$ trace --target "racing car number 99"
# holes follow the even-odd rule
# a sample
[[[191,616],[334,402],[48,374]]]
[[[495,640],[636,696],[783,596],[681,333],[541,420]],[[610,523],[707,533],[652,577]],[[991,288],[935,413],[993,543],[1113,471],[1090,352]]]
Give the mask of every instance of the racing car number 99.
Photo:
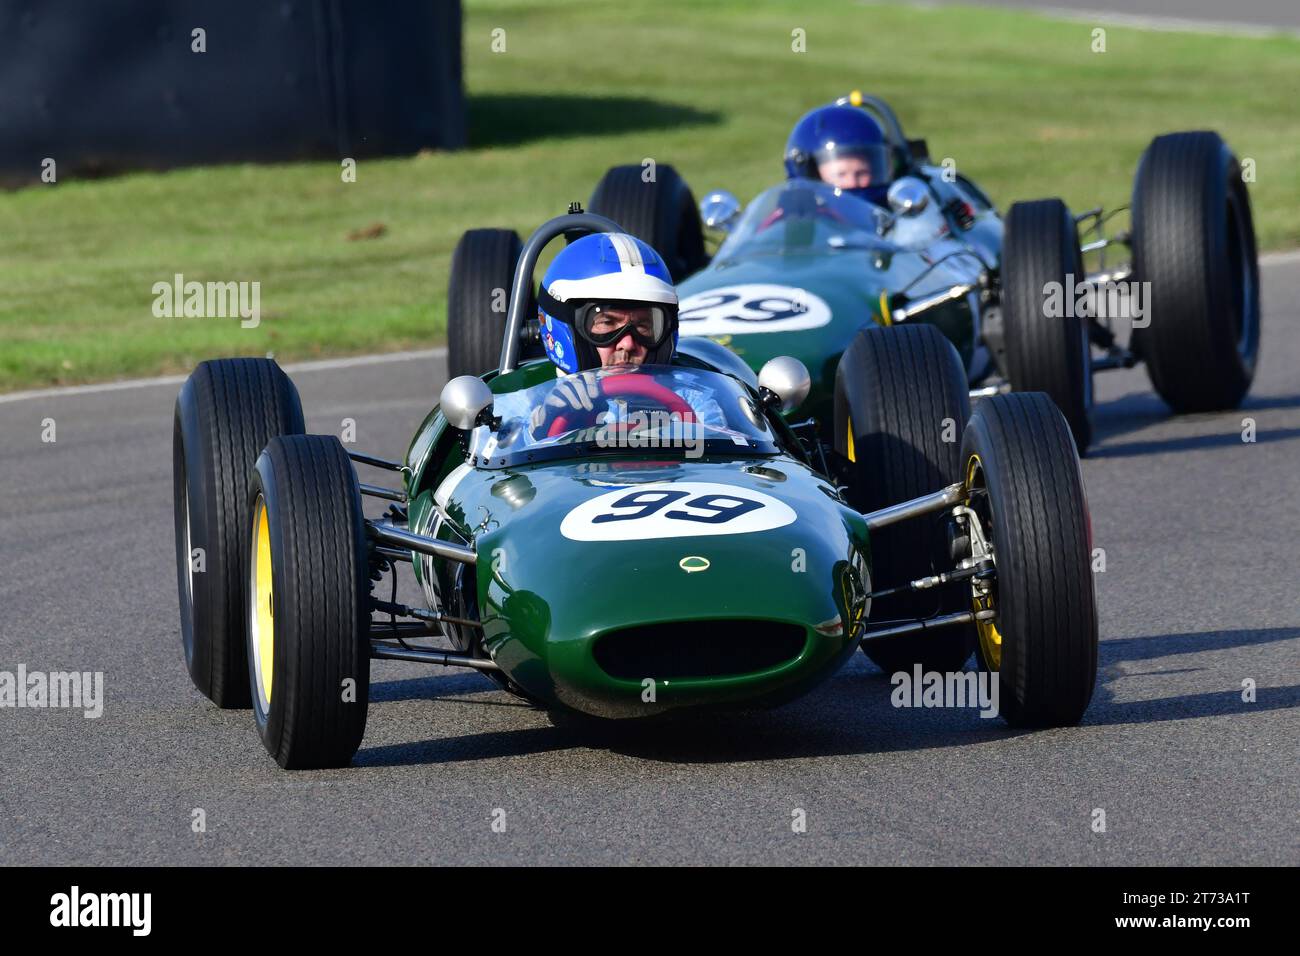
[[[792,523],[796,517],[792,508],[768,495],[746,488],[707,482],[663,482],[615,490],[584,502],[571,510],[561,522],[561,533],[570,540],[589,541],[638,540],[708,535],[753,533],[775,529]]]

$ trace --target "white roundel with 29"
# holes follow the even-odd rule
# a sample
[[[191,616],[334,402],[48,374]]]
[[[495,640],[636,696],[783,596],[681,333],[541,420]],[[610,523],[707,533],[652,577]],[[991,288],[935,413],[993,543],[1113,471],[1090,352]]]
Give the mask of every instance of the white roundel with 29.
[[[790,506],[768,495],[747,488],[719,483],[718,482],[659,482],[629,486],[595,497],[573,508],[563,519],[560,530],[564,537],[577,541],[621,541],[764,532],[793,523],[797,516]]]
[[[831,322],[832,310],[826,301],[808,290],[780,285],[754,283],[712,288],[683,298],[679,306],[680,334],[687,336],[706,336],[798,331],[821,327]]]

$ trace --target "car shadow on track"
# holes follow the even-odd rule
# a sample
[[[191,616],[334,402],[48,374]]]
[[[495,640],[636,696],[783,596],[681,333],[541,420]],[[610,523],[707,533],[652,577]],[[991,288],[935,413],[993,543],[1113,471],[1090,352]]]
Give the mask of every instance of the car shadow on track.
[[[1223,650],[1300,639],[1300,627],[1280,627],[1245,630],[1232,630],[1201,632],[1190,632],[1104,640],[1099,644],[1099,658],[1102,666],[1121,661],[1149,660],[1179,654]]]
[[[1119,703],[1095,699],[1083,721],[1085,726],[1108,726],[1149,723],[1228,715],[1253,715],[1263,712],[1300,708],[1300,685],[1287,685],[1279,687],[1259,687],[1254,702],[1243,702],[1240,689],[1229,688],[1219,691]]]
[[[1190,436],[1162,439],[1132,441],[1096,448],[1090,451],[1089,457],[1095,459],[1138,456],[1165,453],[1229,447],[1239,448],[1244,444],[1239,419],[1234,419],[1225,423],[1229,430],[1220,434]],[[1261,445],[1300,438],[1300,428],[1267,429],[1258,427],[1253,440]]]
[[[1300,395],[1247,397],[1240,408],[1223,412],[1175,417],[1161,400],[1152,394],[1137,392],[1096,406],[1093,413],[1093,442],[1087,455],[1091,459],[1113,458],[1221,447],[1236,447],[1242,444],[1242,419],[1254,412],[1282,409],[1300,408]],[[1178,421],[1201,422],[1222,421],[1222,431],[1217,434],[1119,442],[1113,440],[1151,426]],[[1266,423],[1257,423],[1256,440],[1262,444],[1300,437],[1300,428],[1269,429]]]
[[[677,763],[732,763],[962,746],[1009,738],[1021,734],[996,718],[982,719],[975,709],[927,709],[895,708],[891,702],[892,686],[887,676],[863,662],[855,662],[805,697],[772,711],[697,711],[641,720],[607,721],[559,712],[534,711],[538,720],[550,724],[368,748],[357,753],[356,766],[386,766],[440,763],[510,757],[572,749],[606,750],[627,756]]]
[[[894,707],[889,677],[864,661],[855,661],[809,695],[775,710],[694,712],[641,721],[602,721],[575,715],[534,710],[501,691],[488,700],[456,702],[472,707],[483,703],[520,707],[522,720],[541,724],[365,748],[354,759],[357,767],[408,766],[515,757],[578,749],[600,750],[641,759],[674,763],[732,763],[927,750],[994,743],[1030,734],[1072,734],[1072,729],[1029,731],[1010,728],[998,718],[982,719],[974,709]],[[1254,703],[1244,703],[1237,688],[1131,702],[1114,702],[1106,688],[1109,678],[1103,669],[1094,699],[1080,729],[1265,712],[1300,707],[1300,685],[1259,688]],[[1300,638],[1300,627],[1170,634],[1102,641],[1099,661],[1104,668],[1119,662],[1149,660],[1180,654],[1256,646]],[[371,700],[389,701],[491,692],[494,687],[479,674],[461,674],[387,682]]]
[[[1211,716],[1236,715],[1248,716],[1264,712],[1300,707],[1300,685],[1256,687],[1254,701],[1242,700],[1243,687],[1230,685],[1211,691],[1132,701],[1114,701],[1109,685],[1120,679],[1151,678],[1210,669],[1194,667],[1138,671],[1122,669],[1118,666],[1125,662],[1156,660],[1173,656],[1256,647],[1300,639],[1300,627],[1271,628],[1174,633],[1102,641],[1099,648],[1100,673],[1097,691],[1083,722],[1086,726],[1106,726],[1180,720]]]
[[[453,672],[392,681],[373,682],[370,686],[369,700],[373,703],[442,698],[456,696],[488,693],[500,689],[491,679],[472,671],[455,671]],[[502,694],[507,700],[518,700],[508,694]],[[522,706],[529,706],[521,701],[517,702]]]

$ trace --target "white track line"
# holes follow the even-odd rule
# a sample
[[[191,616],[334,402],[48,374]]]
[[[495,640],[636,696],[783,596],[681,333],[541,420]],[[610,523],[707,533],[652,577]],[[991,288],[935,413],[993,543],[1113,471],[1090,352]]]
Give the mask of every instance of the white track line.
[[[77,386],[69,386],[0,394],[0,404],[10,403],[34,399],[100,393],[151,387],[181,385],[188,375],[165,376]],[[283,366],[285,372],[302,373],[446,357],[446,347],[431,349],[388,353],[292,363]],[[1300,262],[1300,250],[1264,254],[1258,259],[1262,267],[1290,264]]]
[[[189,375],[164,376],[76,386],[69,386],[0,394],[0,403],[9,403],[33,399],[101,393],[151,387],[181,385]],[[447,351],[445,347],[438,348],[289,363],[282,366],[287,373],[307,373],[398,362],[426,360],[445,357]]]

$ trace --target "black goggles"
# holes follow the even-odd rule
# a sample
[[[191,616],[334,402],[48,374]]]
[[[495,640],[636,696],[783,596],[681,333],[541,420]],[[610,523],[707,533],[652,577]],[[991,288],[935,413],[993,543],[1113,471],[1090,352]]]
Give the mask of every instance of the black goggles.
[[[641,302],[625,302],[604,300],[599,302],[561,303],[541,289],[538,298],[539,304],[550,315],[571,325],[582,338],[594,345],[604,347],[612,345],[629,334],[643,347],[652,348],[661,344],[670,332],[672,319],[676,313],[675,307]]]

